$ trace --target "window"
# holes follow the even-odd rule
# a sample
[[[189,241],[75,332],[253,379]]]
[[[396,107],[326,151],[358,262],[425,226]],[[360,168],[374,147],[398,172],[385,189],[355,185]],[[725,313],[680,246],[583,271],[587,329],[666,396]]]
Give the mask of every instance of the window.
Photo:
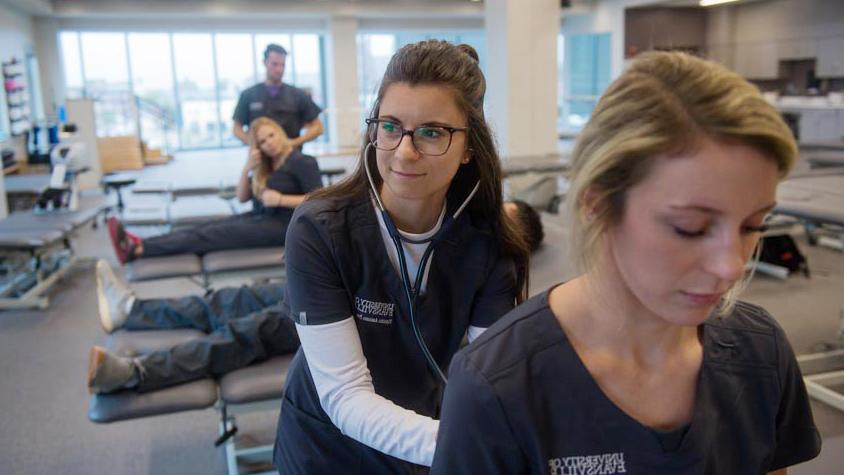
[[[558,62],[561,73],[560,98],[558,122],[558,128],[561,133],[577,133],[585,124],[594,109],[600,96],[609,84],[610,74],[610,33],[583,34],[560,37],[558,44]]]
[[[95,100],[95,113],[97,121],[97,135],[102,136],[130,135],[138,132],[133,118],[134,100],[131,93],[129,80],[125,34],[121,33],[80,33],[82,63],[84,67],[84,93]]]
[[[296,54],[291,54],[294,65],[295,74],[293,80],[293,84],[309,93],[312,99],[315,103],[324,107],[325,103],[324,96],[324,88],[321,71],[321,50],[320,39],[317,35],[309,34],[298,34],[293,36],[293,49]]]
[[[242,145],[231,133],[233,111],[241,91],[264,78],[263,52],[269,42],[279,44],[288,50],[290,56],[284,78],[286,82],[308,90],[317,104],[325,108],[325,85],[322,38],[318,34],[180,33],[111,33],[64,31],[58,36],[61,46],[67,97],[89,97],[95,100],[95,111],[99,136],[138,134],[151,147],[188,149]],[[320,140],[328,140],[324,134]]]
[[[176,111],[170,42],[170,35],[163,33],[129,33],[128,38],[133,91],[136,98],[137,114],[139,122],[140,138],[151,147],[162,148],[169,151],[178,144],[177,130],[175,124]]]
[[[212,39],[211,34],[173,34],[173,46],[175,61],[176,90],[179,98],[178,118],[182,148],[193,148],[216,147],[221,146],[220,129]]]
[[[65,81],[65,92],[67,97],[72,98],[82,97],[84,94],[84,79],[82,73],[82,68],[79,38],[79,34],[75,32],[62,32],[60,35],[60,42],[63,55],[63,65]]]
[[[222,140],[224,145],[240,145],[240,141],[232,133],[232,118],[237,101],[241,92],[256,83],[257,66],[254,61],[252,36],[248,34],[215,34],[215,42],[217,77],[217,89],[220,102],[220,123],[218,127],[222,130]]]
[[[398,49],[408,44],[428,39],[439,39],[458,44],[463,43],[471,45],[478,52],[481,68],[485,71],[486,61],[486,53],[485,32],[480,31],[461,31],[423,32],[405,31],[393,33],[363,33],[358,35],[359,98],[359,102],[363,108],[362,119],[368,116],[374,103],[381,80],[391,57]]]
[[[359,97],[359,103],[363,108],[364,117],[368,116],[374,104],[380,82],[390,58],[397,49],[395,35],[389,34],[363,34],[358,37]]]

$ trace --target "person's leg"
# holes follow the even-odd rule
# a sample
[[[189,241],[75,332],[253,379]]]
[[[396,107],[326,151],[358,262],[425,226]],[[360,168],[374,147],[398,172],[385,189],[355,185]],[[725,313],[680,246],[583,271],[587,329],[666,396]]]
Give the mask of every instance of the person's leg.
[[[282,303],[241,318],[232,320],[211,334],[167,349],[132,358],[121,357],[110,354],[91,357],[91,364],[101,363],[102,367],[89,367],[89,387],[92,392],[107,392],[131,387],[143,392],[207,377],[217,377],[273,356],[294,352],[300,346],[294,323],[285,314]],[[128,364],[134,369],[129,376],[125,370]],[[95,348],[92,353],[100,350]]]
[[[298,349],[299,342],[294,323],[282,311],[281,306],[274,306],[243,318],[232,320],[205,338],[199,338],[176,346],[168,350],[151,353],[137,358],[136,362],[140,378],[137,387],[138,391],[146,391],[207,377],[218,377],[230,372],[277,355],[291,353]]]
[[[279,220],[250,213],[235,216],[202,224],[188,229],[150,238],[143,240],[141,257],[154,257],[186,253],[203,254],[215,251],[256,247],[283,246],[285,230],[284,223]]]
[[[96,265],[96,283],[100,321],[105,331],[109,333],[119,328],[134,330],[144,330],[186,328],[194,328],[208,333],[225,324],[228,320],[244,316],[278,303],[284,298],[284,287],[280,284],[266,284],[219,289],[206,297],[192,296],[169,299],[137,299],[132,290],[117,278],[110,266],[105,260],[99,260]]]
[[[266,285],[246,286],[225,288],[217,290],[207,297],[193,296],[169,299],[136,299],[122,327],[129,330],[192,328],[210,333],[226,325],[229,321],[243,317],[262,310],[281,301],[285,290],[281,284],[264,284]]]

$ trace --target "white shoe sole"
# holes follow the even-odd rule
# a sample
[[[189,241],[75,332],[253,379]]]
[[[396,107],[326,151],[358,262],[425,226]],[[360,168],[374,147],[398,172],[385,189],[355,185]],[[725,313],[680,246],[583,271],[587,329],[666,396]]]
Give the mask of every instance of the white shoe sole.
[[[99,260],[96,266],[96,284],[99,312],[101,325],[106,333],[111,333],[113,330],[113,321],[111,315],[109,303],[105,295],[105,290],[103,284],[103,277],[101,271],[101,263]]]

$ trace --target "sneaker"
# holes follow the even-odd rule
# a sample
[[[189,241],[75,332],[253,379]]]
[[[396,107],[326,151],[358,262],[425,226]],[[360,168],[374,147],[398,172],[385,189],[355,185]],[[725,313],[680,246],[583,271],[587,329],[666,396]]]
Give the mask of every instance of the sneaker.
[[[125,232],[122,225],[116,217],[111,217],[107,219],[107,226],[112,244],[117,258],[121,264],[125,264],[127,262],[129,249],[128,248],[128,242],[126,241],[124,236]]]
[[[107,261],[100,259],[96,265],[96,284],[99,314],[102,327],[108,334],[119,328],[124,324],[135,299],[134,292],[122,283],[116,276]]]
[[[118,356],[109,352],[104,348],[95,345],[89,352],[88,384],[89,392],[93,394],[109,393],[121,389],[135,387],[137,383],[136,367],[132,358]]]
[[[135,235],[126,231],[123,225],[116,217],[113,216],[107,219],[107,225],[111,241],[117,257],[122,265],[134,259],[135,255],[134,249],[141,243],[142,239]]]

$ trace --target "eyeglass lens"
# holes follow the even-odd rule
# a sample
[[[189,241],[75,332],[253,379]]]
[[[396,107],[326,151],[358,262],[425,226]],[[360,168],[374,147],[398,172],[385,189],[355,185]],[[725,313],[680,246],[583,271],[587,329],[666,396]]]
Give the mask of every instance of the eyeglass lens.
[[[431,155],[442,155],[448,150],[451,140],[451,132],[446,128],[434,126],[422,126],[413,130],[412,136],[413,144],[420,153]],[[394,122],[388,121],[378,121],[373,123],[369,126],[374,129],[370,136],[376,148],[384,150],[394,150],[399,146],[400,142],[406,131],[402,126]]]

